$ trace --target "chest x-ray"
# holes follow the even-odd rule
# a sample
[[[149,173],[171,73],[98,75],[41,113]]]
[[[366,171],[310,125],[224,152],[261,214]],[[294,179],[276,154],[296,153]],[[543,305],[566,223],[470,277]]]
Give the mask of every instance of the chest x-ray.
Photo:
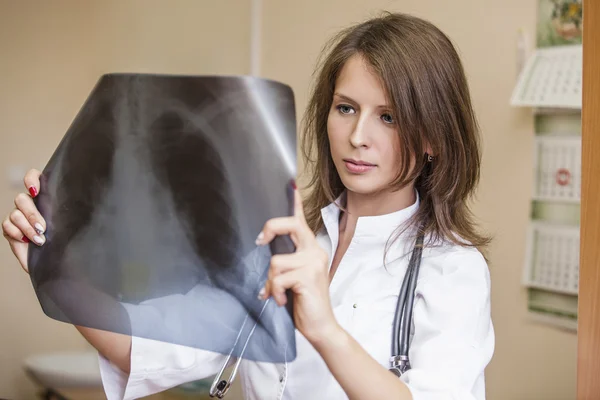
[[[296,125],[293,93],[289,87],[276,82],[247,77],[207,77],[124,74],[103,75],[88,98],[43,171],[37,205],[47,222],[47,242],[41,247],[29,246],[30,276],[42,308],[49,317],[69,323],[188,346],[260,361],[281,362],[295,358],[294,328],[289,306],[285,309],[256,298],[266,279],[271,254],[294,251],[289,238],[279,238],[270,246],[256,247],[255,238],[269,218],[291,215],[293,208],[292,180],[296,175]]]

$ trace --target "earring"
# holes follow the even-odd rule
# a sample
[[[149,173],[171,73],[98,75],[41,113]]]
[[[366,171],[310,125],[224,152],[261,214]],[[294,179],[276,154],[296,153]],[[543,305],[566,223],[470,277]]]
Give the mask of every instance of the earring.
[[[433,156],[432,156],[427,153],[426,154],[427,158],[427,162],[430,162],[430,164],[433,160],[434,159]]]

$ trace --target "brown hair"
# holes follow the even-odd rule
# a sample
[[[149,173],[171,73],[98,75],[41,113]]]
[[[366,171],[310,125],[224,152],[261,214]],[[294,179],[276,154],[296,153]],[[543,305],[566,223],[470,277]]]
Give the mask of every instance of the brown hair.
[[[448,37],[431,23],[412,16],[396,13],[386,14],[343,30],[326,45],[317,69],[316,78],[303,122],[303,151],[305,164],[312,177],[307,186],[312,189],[305,202],[305,213],[309,226],[317,233],[323,226],[320,210],[342,194],[344,187],[331,158],[327,130],[327,120],[332,102],[337,77],[346,61],[354,55],[360,55],[380,78],[399,126],[399,137],[403,160],[393,187],[398,188],[414,183],[420,198],[420,207],[407,226],[419,226],[429,239],[426,244],[431,245],[448,241],[463,246],[474,246],[482,250],[491,240],[478,233],[468,203],[474,192],[480,176],[480,153],[479,130],[471,103],[467,82],[459,56]],[[428,144],[436,158],[430,163],[423,155]]]

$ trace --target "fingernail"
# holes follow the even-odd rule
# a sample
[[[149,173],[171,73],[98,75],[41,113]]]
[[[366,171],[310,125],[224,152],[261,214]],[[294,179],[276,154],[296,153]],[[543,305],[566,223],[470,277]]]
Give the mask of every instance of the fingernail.
[[[42,225],[39,223],[35,223],[35,229],[38,234],[40,234],[44,233],[44,229]]]
[[[256,239],[255,243],[256,245],[260,245],[261,244],[263,239],[264,239],[264,233],[262,232],[260,232]]]
[[[291,185],[294,190],[297,190],[297,186],[295,181],[293,178],[291,181]]]
[[[258,298],[258,299],[263,300],[264,300],[265,294],[266,292],[264,287],[259,291]]]
[[[29,243],[31,241],[25,236],[24,236],[20,239],[25,243]]]
[[[28,188],[29,192],[32,197],[36,197],[38,193],[36,188],[33,186],[32,186]]]
[[[44,244],[45,240],[43,236],[37,235],[36,234],[33,238],[34,242],[39,245],[40,245]]]

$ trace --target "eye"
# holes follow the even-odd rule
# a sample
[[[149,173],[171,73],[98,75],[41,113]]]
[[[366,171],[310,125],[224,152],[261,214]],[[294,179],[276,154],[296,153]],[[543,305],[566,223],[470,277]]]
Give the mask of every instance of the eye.
[[[381,115],[381,118],[384,123],[389,124],[394,124],[395,122],[394,118],[391,115],[386,113],[386,114]]]
[[[336,106],[340,113],[345,114],[349,114],[354,113],[355,109],[351,106],[343,104]]]

